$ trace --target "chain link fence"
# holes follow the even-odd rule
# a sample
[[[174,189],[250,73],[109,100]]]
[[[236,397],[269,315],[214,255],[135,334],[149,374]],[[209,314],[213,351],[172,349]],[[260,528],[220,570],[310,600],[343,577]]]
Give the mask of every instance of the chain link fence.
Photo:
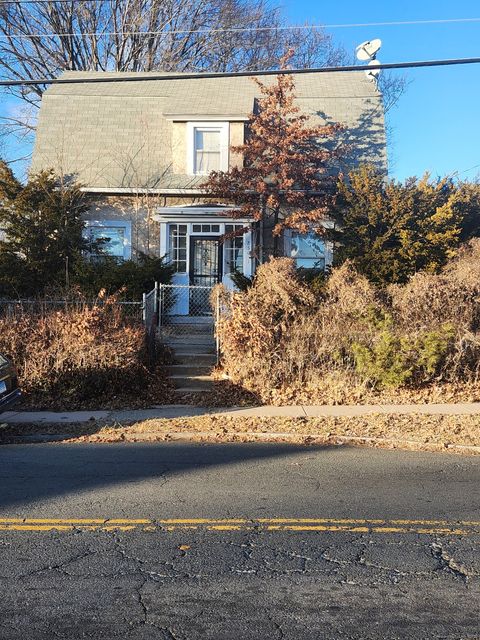
[[[46,315],[54,311],[62,311],[68,309],[73,309],[80,310],[86,307],[101,306],[110,305],[120,309],[125,318],[141,323],[143,319],[143,303],[139,301],[123,301],[107,302],[101,299],[90,300],[78,299],[66,300],[44,299],[19,299],[15,300],[9,299],[0,299],[0,317],[13,317],[20,312],[38,316]]]

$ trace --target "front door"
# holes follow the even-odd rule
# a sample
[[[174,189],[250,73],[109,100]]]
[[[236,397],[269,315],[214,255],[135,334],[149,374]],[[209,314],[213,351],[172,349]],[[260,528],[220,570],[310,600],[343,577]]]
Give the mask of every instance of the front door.
[[[209,302],[210,290],[215,284],[221,282],[222,274],[222,246],[219,241],[219,237],[190,236],[190,284],[196,287],[206,287],[202,289],[191,289],[190,298],[189,311],[190,315],[205,315],[211,313],[210,300]]]

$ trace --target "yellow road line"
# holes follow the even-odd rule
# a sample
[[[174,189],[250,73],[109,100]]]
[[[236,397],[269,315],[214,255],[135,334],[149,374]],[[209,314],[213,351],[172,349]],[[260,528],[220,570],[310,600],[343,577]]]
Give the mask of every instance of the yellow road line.
[[[411,519],[346,519],[324,518],[260,518],[256,519],[238,518],[217,519],[211,518],[165,519],[92,518],[0,518],[0,531],[70,531],[74,530],[93,531],[165,531],[169,532],[179,530],[236,531],[249,530],[275,532],[287,531],[294,532],[342,532],[387,534],[404,533],[430,535],[463,535],[480,534],[480,521],[458,521]]]
[[[33,524],[37,523],[44,524],[65,524],[63,523],[72,524],[118,524],[149,524],[153,521],[149,519],[116,519],[104,518],[100,519],[84,518],[51,519],[37,518],[9,518],[11,519],[0,518],[0,523],[13,523],[11,524],[24,523]]]

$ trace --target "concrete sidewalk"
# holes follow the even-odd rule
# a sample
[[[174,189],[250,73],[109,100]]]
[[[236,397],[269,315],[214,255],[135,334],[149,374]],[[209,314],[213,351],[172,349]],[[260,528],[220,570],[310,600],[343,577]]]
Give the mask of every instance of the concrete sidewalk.
[[[93,420],[108,423],[128,423],[152,419],[160,419],[183,418],[206,415],[221,415],[235,417],[304,417],[341,416],[354,417],[377,414],[470,415],[480,415],[480,402],[476,403],[438,404],[341,405],[295,406],[276,407],[272,406],[263,406],[247,408],[210,408],[187,405],[169,405],[159,406],[148,409],[126,410],[109,410],[61,412],[39,411],[11,411],[0,413],[0,423],[16,424],[27,423],[85,423]]]

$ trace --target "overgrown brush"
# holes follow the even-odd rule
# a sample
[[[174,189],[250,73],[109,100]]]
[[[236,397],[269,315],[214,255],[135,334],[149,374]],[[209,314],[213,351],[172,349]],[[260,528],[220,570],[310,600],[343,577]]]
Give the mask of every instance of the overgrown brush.
[[[264,401],[306,401],[304,390],[308,388],[313,402],[331,402],[333,396],[342,402],[355,401],[389,389],[417,390],[431,386],[454,384],[477,385],[480,369],[480,241],[473,241],[438,275],[418,272],[406,285],[395,285],[385,289],[377,287],[356,272],[348,262],[332,272],[320,294],[314,296],[306,284],[299,279],[291,261],[285,258],[272,260],[259,268],[252,287],[230,296],[227,310],[218,327],[222,348],[224,370],[233,381],[260,395]],[[336,390],[326,389],[328,381],[337,386]]]
[[[0,351],[12,357],[17,368],[21,386],[27,398],[41,406],[54,405],[59,398],[64,406],[75,406],[87,403],[100,405],[104,402],[123,398],[127,401],[144,394],[153,376],[148,367],[144,330],[142,325],[126,317],[121,307],[114,296],[89,304],[68,304],[60,310],[49,310],[47,305],[33,308],[21,306],[0,318]]]

